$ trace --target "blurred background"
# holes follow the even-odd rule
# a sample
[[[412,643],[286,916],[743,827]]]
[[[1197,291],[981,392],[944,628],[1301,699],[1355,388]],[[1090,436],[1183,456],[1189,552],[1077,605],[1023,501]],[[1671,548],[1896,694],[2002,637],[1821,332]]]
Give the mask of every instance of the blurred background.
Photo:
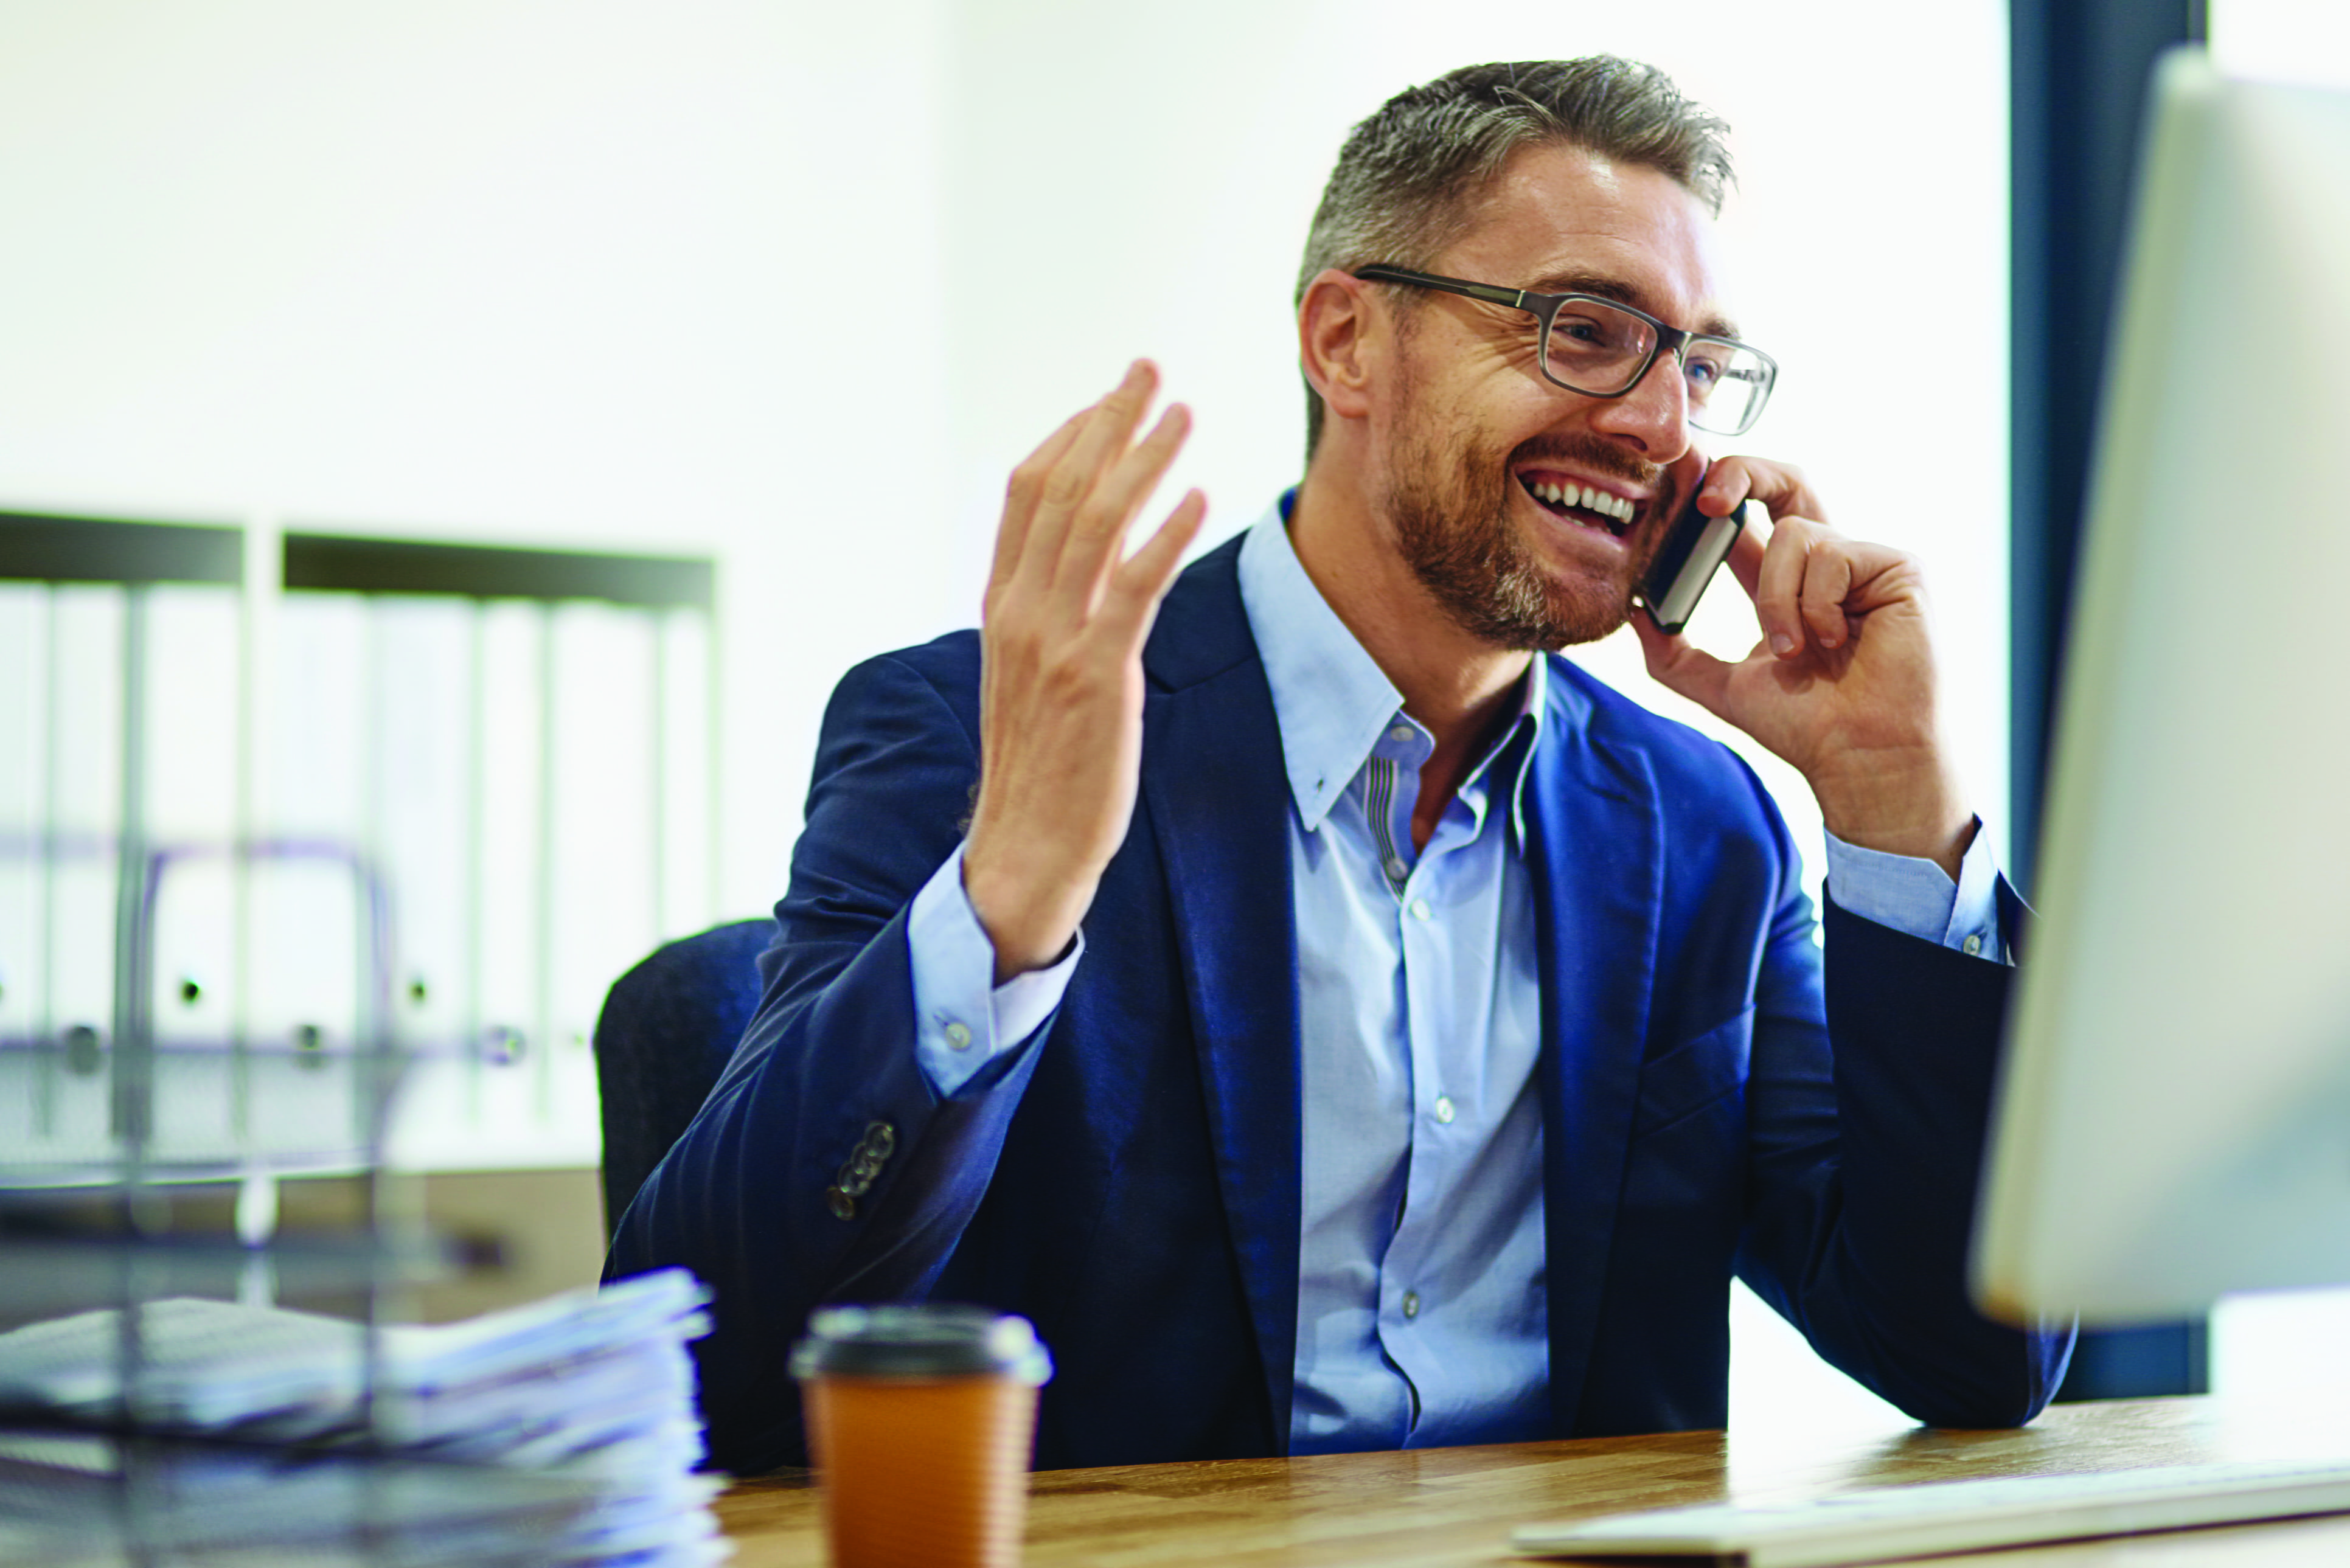
[[[442,1214],[503,1235],[517,1293],[594,1274],[595,1089],[584,1044],[605,984],[660,940],[766,909],[782,891],[823,702],[851,662],[973,621],[999,493],[1011,464],[1138,355],[1154,356],[1199,427],[1165,497],[1198,483],[1211,499],[1204,548],[1251,523],[1300,472],[1304,413],[1288,303],[1305,224],[1347,128],[1399,88],[1471,60],[1614,52],[1655,62],[1731,123],[1741,178],[1724,223],[1741,322],[1783,368],[1773,409],[1745,445],[1804,465],[1842,527],[1922,554],[1939,601],[1950,726],[2002,845],[2007,772],[2007,19],[1996,0],[1900,7],[1854,0],[1689,0],[1646,5],[1204,0],[1181,7],[1041,0],[678,0],[660,5],[598,0],[210,0],[203,5],[0,2],[0,511],[217,524],[242,533],[244,631],[196,598],[158,607],[150,709],[157,832],[299,832],[415,846],[411,911],[465,904],[463,922],[410,921],[398,975],[412,1025],[513,1035],[402,1110],[393,1156],[439,1174]],[[102,832],[120,628],[102,605],[0,584],[0,804],[16,830],[81,811]],[[317,534],[683,558],[709,564],[707,604],[488,607],[287,592],[286,539]],[[2224,67],[2350,84],[2350,22],[2297,0],[2210,0],[2210,37]],[[1732,1413],[1869,1405],[1742,1296]],[[1692,716],[1646,680],[1627,636],[1575,655],[1660,711]],[[1728,655],[1752,640],[1735,594],[1717,591],[1694,635]],[[1791,773],[1757,758],[1817,867],[1817,818]],[[0,904],[0,940],[37,924],[22,881]],[[2258,1356],[2230,1352],[2222,1314],[2216,1376],[2257,1378]],[[29,996],[0,950],[0,1010]],[[206,919],[185,940],[201,970]]]

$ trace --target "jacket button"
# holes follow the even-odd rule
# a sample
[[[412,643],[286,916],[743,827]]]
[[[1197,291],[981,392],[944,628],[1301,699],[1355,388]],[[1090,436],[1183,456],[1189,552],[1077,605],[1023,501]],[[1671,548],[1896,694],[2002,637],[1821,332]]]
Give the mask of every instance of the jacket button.
[[[828,1210],[837,1218],[845,1221],[854,1220],[857,1206],[854,1199],[837,1185],[827,1189],[826,1199]]]
[[[868,1125],[864,1140],[879,1158],[886,1159],[894,1150],[896,1140],[894,1130],[889,1124],[876,1122]]]

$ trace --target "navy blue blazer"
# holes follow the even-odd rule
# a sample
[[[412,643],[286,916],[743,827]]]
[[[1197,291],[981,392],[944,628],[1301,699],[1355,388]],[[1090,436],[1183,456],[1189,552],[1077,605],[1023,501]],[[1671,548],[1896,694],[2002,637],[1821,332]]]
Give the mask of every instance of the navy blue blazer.
[[[843,680],[829,708],[760,1011],[698,1118],[642,1189],[617,1232],[609,1275],[682,1263],[714,1287],[714,1333],[696,1348],[714,1462],[741,1473],[804,1460],[786,1351],[816,1303],[926,1296],[983,1303],[1030,1317],[1059,1365],[1039,1414],[1041,1468],[1280,1454],[1286,1449],[1295,1328],[1300,1189],[1300,1069],[1284,782],[1272,697],[1237,591],[1237,539],[1183,573],[1150,636],[1139,803],[1085,923],[1088,948],[1040,1045],[1005,1054],[951,1099],[937,1099],[916,1064],[906,908],[963,836],[977,781],[979,640],[969,631],[863,664]],[[1826,1357],[1925,1423],[1982,1428],[2028,1420],[2054,1390],[2070,1341],[1994,1326],[1968,1305],[1963,1266],[2009,971],[1835,910],[1825,917],[1825,971],[1788,832],[1756,779],[1727,749],[1642,710],[1560,659],[1525,794],[1538,915],[1551,1422],[1558,1437],[1714,1428],[1726,1422],[1727,1293],[1733,1271],[1798,1325]]]

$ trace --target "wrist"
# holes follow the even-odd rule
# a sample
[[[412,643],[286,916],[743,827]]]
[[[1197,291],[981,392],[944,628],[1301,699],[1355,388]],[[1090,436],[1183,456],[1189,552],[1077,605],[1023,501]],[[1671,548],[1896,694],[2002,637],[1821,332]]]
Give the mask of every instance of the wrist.
[[[1965,853],[1977,828],[1977,820],[1954,774],[1934,750],[1919,755],[1859,757],[1810,779],[1825,829],[1847,845],[1881,853],[1934,861],[1955,881]]]
[[[963,891],[994,952],[993,983],[1000,986],[1018,975],[1051,967],[1067,952],[1090,900],[1095,879],[1043,875],[1034,856],[1003,860],[988,852],[976,829],[965,847],[962,867]]]

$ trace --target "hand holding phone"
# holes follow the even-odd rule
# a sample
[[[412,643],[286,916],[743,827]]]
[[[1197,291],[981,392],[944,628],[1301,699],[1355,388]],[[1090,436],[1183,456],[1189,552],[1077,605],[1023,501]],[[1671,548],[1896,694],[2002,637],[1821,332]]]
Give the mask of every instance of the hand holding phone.
[[[1743,507],[1735,507],[1724,517],[1709,516],[1699,510],[1696,501],[1704,489],[1706,473],[1701,472],[1646,574],[1637,601],[1659,630],[1675,636],[1684,628],[1711,578],[1728,556],[1743,525]]]

